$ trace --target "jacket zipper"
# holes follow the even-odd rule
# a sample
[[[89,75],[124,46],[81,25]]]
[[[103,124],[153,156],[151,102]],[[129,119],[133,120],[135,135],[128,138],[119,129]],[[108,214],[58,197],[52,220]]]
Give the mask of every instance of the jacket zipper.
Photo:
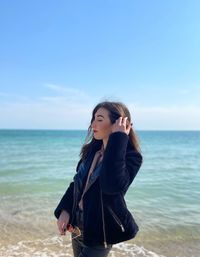
[[[102,192],[100,187],[101,204],[102,217],[103,227],[104,242],[104,247],[107,248],[106,235],[105,231],[105,227],[104,212],[103,207]]]
[[[122,232],[126,231],[125,230],[124,227],[121,222],[117,215],[116,215],[112,209],[108,206],[107,206],[111,213],[113,217],[117,223],[121,228]]]

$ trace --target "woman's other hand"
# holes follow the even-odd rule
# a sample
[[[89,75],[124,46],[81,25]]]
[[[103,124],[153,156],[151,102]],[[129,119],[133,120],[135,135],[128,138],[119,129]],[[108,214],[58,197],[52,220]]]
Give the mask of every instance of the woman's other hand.
[[[67,225],[69,222],[69,220],[70,216],[68,212],[64,210],[63,209],[57,221],[58,228],[60,233],[60,235],[66,235]]]
[[[116,132],[119,131],[124,132],[128,135],[132,126],[132,122],[131,124],[127,119],[129,117],[119,117],[112,126],[112,132]]]

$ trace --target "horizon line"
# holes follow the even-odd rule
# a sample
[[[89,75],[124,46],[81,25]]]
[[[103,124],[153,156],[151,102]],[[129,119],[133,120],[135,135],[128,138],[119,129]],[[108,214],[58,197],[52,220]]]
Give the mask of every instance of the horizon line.
[[[5,130],[33,130],[37,131],[41,130],[45,131],[49,130],[47,131],[86,131],[89,129],[65,129],[59,128],[61,129],[51,128],[0,128],[0,131]],[[200,129],[134,129],[134,131],[185,131],[200,132]]]

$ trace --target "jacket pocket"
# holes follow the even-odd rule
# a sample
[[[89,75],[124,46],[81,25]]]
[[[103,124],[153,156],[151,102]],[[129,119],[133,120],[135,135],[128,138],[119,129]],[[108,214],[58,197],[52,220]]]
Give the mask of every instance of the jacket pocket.
[[[107,207],[110,212],[112,216],[116,222],[120,227],[123,233],[124,231],[125,233],[125,229],[120,219],[119,218],[111,208],[112,207],[108,206]]]

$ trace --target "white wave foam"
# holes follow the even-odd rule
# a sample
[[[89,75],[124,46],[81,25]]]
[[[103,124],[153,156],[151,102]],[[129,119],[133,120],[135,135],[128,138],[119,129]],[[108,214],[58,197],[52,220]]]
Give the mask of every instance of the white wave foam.
[[[126,256],[131,257],[166,257],[162,255],[159,255],[153,252],[146,249],[142,246],[139,246],[135,244],[126,243],[122,242],[124,243],[121,243],[113,245],[113,247],[111,251],[111,257],[116,257],[117,253],[120,253],[118,254]]]
[[[28,257],[54,257],[59,256],[57,257],[68,256],[72,256],[72,254],[70,251],[71,247],[71,243],[67,242],[66,241],[66,240],[58,236],[53,236],[55,237],[44,239],[31,240],[27,240],[19,241],[17,244],[13,245],[4,246],[0,246],[0,256],[9,257],[19,256]]]
[[[19,256],[22,257],[52,257],[73,256],[71,241],[70,237],[66,236],[65,238],[58,236],[53,236],[55,237],[44,239],[31,240],[27,240],[19,241],[17,244],[13,245],[4,246],[0,245],[0,256],[9,257]],[[144,248],[143,246],[139,246],[135,244],[128,243],[122,242],[124,243],[114,244],[110,252],[109,257],[119,257],[123,256],[130,257],[165,257],[165,256],[157,254]]]

